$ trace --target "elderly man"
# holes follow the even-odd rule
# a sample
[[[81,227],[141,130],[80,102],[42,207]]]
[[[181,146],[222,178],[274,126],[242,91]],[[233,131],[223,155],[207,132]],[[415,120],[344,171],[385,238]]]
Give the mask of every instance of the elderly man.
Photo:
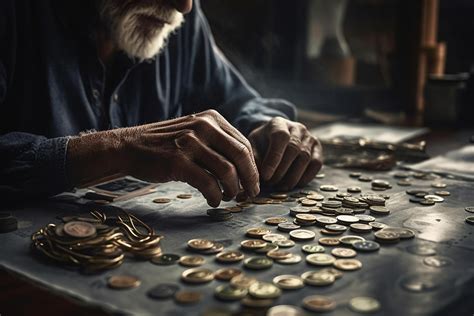
[[[308,183],[321,168],[321,146],[302,124],[294,122],[294,107],[283,100],[263,99],[250,87],[216,47],[199,3],[186,0],[0,0],[0,193],[3,198],[16,199],[27,196],[48,196],[88,182],[119,173],[154,182],[183,181],[199,189],[212,207],[232,198],[242,189],[250,196],[258,195],[261,182],[285,190]]]

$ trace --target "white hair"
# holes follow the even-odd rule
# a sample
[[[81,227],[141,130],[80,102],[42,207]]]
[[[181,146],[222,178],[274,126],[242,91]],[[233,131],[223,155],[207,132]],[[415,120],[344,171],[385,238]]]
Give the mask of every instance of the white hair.
[[[181,25],[184,20],[183,14],[168,6],[161,4],[160,1],[108,0],[103,0],[100,7],[100,15],[108,27],[112,38],[116,45],[128,55],[143,60],[152,58],[156,56],[166,44],[168,37]],[[146,18],[156,21],[147,25],[145,20]],[[167,22],[162,25],[156,24],[157,19]]]

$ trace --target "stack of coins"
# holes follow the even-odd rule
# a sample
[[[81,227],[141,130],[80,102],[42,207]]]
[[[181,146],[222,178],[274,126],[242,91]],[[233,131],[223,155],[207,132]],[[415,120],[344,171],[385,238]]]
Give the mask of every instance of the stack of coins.
[[[93,272],[117,267],[123,263],[125,256],[125,251],[139,258],[146,259],[161,255],[160,241],[163,236],[156,235],[154,230],[133,215],[127,212],[114,218],[107,218],[105,214],[97,211],[90,212],[93,217],[63,217],[63,224],[50,224],[31,235],[33,248],[50,258],[61,263],[79,266],[86,272]]]
[[[207,215],[210,216],[211,219],[217,221],[225,221],[230,220],[233,216],[233,215],[232,211],[224,208],[215,208],[213,209],[208,209],[207,211]]]
[[[384,191],[392,188],[391,184],[388,181],[376,179],[374,180],[373,180],[371,184],[373,192],[374,191]]]

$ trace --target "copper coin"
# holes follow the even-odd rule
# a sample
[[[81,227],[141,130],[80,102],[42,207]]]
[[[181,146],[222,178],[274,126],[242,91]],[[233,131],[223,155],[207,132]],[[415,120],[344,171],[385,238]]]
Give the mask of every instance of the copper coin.
[[[162,204],[168,203],[171,202],[171,199],[167,198],[157,198],[153,200],[153,203]]]
[[[212,271],[208,269],[200,268],[192,268],[194,269],[189,269],[184,271],[181,276],[182,280],[189,283],[194,283],[196,284],[201,283],[206,283],[212,281],[214,277],[214,275]]]
[[[220,253],[216,256],[216,260],[222,262],[228,263],[232,262],[236,262],[240,261],[244,259],[244,254],[239,251],[226,251]]]
[[[63,232],[72,237],[81,238],[85,238],[93,236],[96,234],[96,229],[94,225],[90,223],[86,222],[76,221],[72,221],[65,223],[63,228]]]
[[[141,282],[137,277],[126,275],[113,275],[115,276],[111,276],[108,280],[108,285],[110,288],[117,289],[127,289],[134,288],[138,287],[141,283]]]
[[[322,237],[324,238],[320,238],[318,241],[321,245],[330,246],[335,246],[340,244],[340,242],[338,238]]]
[[[186,193],[182,194],[177,195],[177,198],[182,199],[188,199],[192,198],[192,194]]]
[[[182,304],[194,304],[199,302],[202,298],[202,293],[194,291],[180,291],[175,294],[174,298],[177,303]]]
[[[240,269],[234,268],[224,268],[217,270],[214,274],[214,278],[223,281],[229,281],[236,276],[240,275],[243,273]]]
[[[303,306],[307,309],[311,311],[318,312],[329,312],[335,309],[336,307],[336,302],[331,299],[327,297],[318,295],[312,295],[314,296],[309,296],[304,298],[303,301]]]
[[[265,247],[267,244],[268,243],[262,240],[245,240],[241,242],[241,247],[245,249],[257,249]]]
[[[251,228],[247,230],[246,235],[253,238],[260,238],[267,234],[273,233],[272,232],[272,231],[266,228],[262,227],[258,227],[254,228]]]
[[[345,271],[352,271],[360,269],[362,267],[362,263],[359,260],[355,259],[337,259],[333,264],[335,268]]]
[[[203,257],[199,256],[182,256],[179,261],[180,264],[184,266],[191,267],[195,267],[203,265],[205,263],[205,259]]]
[[[195,250],[206,250],[211,249],[214,245],[214,243],[212,241],[204,239],[193,239],[188,241],[188,247],[189,247]]]

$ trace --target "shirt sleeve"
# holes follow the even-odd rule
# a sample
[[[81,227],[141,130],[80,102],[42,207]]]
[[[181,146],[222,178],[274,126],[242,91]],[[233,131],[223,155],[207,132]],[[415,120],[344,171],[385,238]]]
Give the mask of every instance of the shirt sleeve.
[[[53,138],[49,139],[43,136],[6,129],[4,124],[0,124],[0,195],[3,200],[17,200],[29,196],[46,196],[55,194],[68,189],[65,166],[68,137]],[[4,1],[0,6],[0,44],[0,123],[8,119],[9,107],[21,105],[11,105],[8,101],[9,74],[13,73],[15,50],[15,46],[10,43],[15,43],[14,18],[14,7],[11,1]]]
[[[279,99],[264,99],[252,88],[248,84],[231,63],[226,58],[215,44],[210,28],[197,0],[194,9],[186,23],[191,23],[192,36],[187,37],[192,39],[188,45],[187,51],[191,52],[186,69],[190,70],[185,85],[189,92],[183,106],[185,114],[195,113],[197,109],[202,110],[213,108],[219,112],[246,136],[258,125],[275,117],[279,116],[294,120],[296,115],[295,107],[287,101]]]

